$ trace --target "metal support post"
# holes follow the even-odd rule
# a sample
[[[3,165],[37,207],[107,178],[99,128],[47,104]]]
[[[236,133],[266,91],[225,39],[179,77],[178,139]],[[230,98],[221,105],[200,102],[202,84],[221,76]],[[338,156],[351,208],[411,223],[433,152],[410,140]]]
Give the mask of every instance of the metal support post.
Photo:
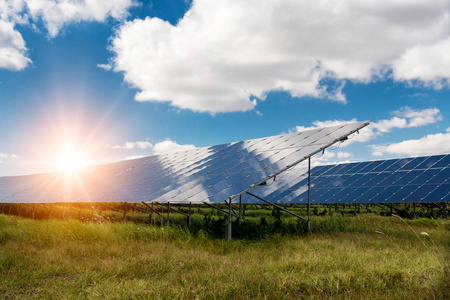
[[[310,183],[311,173],[311,158],[309,155],[308,160],[308,197],[307,212],[308,218],[307,216],[307,221],[308,231],[311,231],[310,214],[310,191],[311,187]]]
[[[151,203],[152,207],[152,209],[150,213],[149,214],[149,224],[152,225],[153,223],[153,203]]]
[[[231,198],[229,198],[229,204],[228,202],[229,208],[229,220],[227,228],[227,239],[229,242],[232,238],[232,216],[231,211],[232,213],[231,202]]]
[[[167,206],[167,226],[170,226],[170,204],[168,201]]]
[[[192,204],[193,203],[189,202],[189,211],[187,219],[187,226],[190,227],[191,225],[191,208]]]
[[[127,214],[128,206],[126,201],[124,204],[123,220],[123,222],[126,222],[127,220]]]
[[[49,204],[49,219],[51,219],[52,215],[52,204]]]
[[[242,195],[240,195],[239,198],[239,225],[241,225],[242,215]]]

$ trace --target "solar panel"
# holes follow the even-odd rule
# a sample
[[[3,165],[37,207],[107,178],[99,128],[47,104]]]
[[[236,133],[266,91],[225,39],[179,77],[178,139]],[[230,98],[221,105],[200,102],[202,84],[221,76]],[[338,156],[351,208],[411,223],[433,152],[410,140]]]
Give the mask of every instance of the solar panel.
[[[254,188],[311,156],[336,143],[342,142],[351,134],[368,125],[368,122],[357,122],[348,124],[286,134],[172,153],[153,156],[86,168],[72,175],[61,172],[36,175],[0,178],[0,203],[43,203],[66,202],[134,202],[187,203],[218,203],[234,198],[248,190]]]
[[[311,203],[411,203],[448,202],[450,198],[450,154],[441,155],[384,160],[312,167],[311,174]],[[274,187],[270,186],[261,186],[254,189],[253,193],[273,202],[286,203],[306,203],[308,199],[305,176],[306,169],[295,168],[280,175],[277,179],[285,183]],[[251,201],[248,196],[243,201]]]

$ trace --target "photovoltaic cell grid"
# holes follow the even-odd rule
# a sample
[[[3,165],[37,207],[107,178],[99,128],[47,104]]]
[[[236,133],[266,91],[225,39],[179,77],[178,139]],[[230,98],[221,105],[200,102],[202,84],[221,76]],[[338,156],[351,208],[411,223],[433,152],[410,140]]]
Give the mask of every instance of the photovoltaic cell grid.
[[[403,203],[450,202],[450,154],[442,155],[373,161],[355,163],[328,165],[314,167],[311,171],[311,203]],[[256,187],[252,192],[271,202],[290,203],[307,203],[308,199],[307,188],[307,169],[294,168],[281,174],[271,185]],[[242,200],[247,201],[249,196]]]
[[[238,142],[154,156],[87,168],[75,174],[69,175],[63,172],[24,176],[8,177],[0,178],[0,203],[43,203],[66,202],[123,202],[200,203],[204,202],[219,203],[236,196],[304,160],[309,156],[345,139],[351,134],[368,125],[368,122],[358,122],[348,124]]]

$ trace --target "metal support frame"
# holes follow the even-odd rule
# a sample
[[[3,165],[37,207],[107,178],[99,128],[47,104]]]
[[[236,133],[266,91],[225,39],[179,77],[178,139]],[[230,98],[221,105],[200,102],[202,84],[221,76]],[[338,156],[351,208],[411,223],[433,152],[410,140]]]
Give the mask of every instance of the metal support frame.
[[[270,202],[258,196],[247,191],[246,193],[264,202],[280,209],[281,210],[290,214],[305,221],[309,221],[303,217],[296,214],[280,206]]]
[[[229,214],[230,213],[234,215],[236,217],[238,217],[237,213],[236,215],[235,212],[232,210],[229,211],[231,212],[227,212],[227,211],[220,208],[216,206],[206,202],[202,202],[205,204],[213,208],[225,213],[225,214]]]
[[[240,195],[239,198],[239,216],[238,220],[240,226],[241,225],[242,215],[242,195]]]
[[[193,203],[189,202],[189,212],[187,218],[187,226],[190,227],[191,225],[191,208],[192,204]]]
[[[308,198],[307,215],[307,221],[308,231],[311,231],[310,214],[310,191],[311,187],[310,183],[311,173],[311,156],[309,156],[308,159]]]
[[[123,217],[123,222],[126,222],[127,220],[127,214],[128,206],[127,202],[124,202],[124,206]]]
[[[191,211],[192,207],[191,206],[191,202],[189,202],[189,210],[187,214],[179,209],[176,209],[172,207],[170,207],[170,203],[168,202],[167,204],[155,202],[156,203],[167,208],[168,209],[167,226],[169,226],[169,215],[170,215],[169,211],[171,210],[186,216],[187,220],[187,226],[190,227],[191,223]]]
[[[231,202],[232,204],[231,197],[228,202],[229,208],[229,220],[227,228],[227,239],[229,242],[232,238],[232,207]]]
[[[168,209],[181,214],[187,217],[190,215],[188,214],[183,212],[172,207],[170,207],[170,203],[167,204],[155,202],[156,204],[166,207]]]
[[[167,205],[167,224],[165,225],[170,226],[170,202],[168,202]]]
[[[150,213],[151,218],[151,222],[153,222],[153,216],[151,215],[154,213],[155,213],[160,216],[161,220],[161,225],[163,220],[164,220],[164,216],[155,210],[153,206],[153,202],[152,202],[150,207],[147,203],[143,202],[141,203],[145,205],[145,206],[151,210],[152,214],[151,214]]]

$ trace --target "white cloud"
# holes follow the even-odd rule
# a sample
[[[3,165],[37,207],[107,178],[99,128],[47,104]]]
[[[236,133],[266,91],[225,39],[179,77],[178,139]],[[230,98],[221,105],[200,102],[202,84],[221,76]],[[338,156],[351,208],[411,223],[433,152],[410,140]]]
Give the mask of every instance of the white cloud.
[[[396,128],[406,128],[419,127],[436,123],[442,120],[442,115],[439,109],[434,108],[419,110],[415,110],[408,107],[404,107],[393,113],[394,116],[390,119],[384,119],[372,122],[367,126],[362,129],[350,139],[341,145],[346,147],[354,142],[366,142],[375,138]],[[292,131],[300,131],[325,127],[341,125],[359,121],[355,118],[348,120],[338,120],[314,121],[312,126],[307,127],[303,126],[295,126]]]
[[[21,0],[14,0],[10,1],[0,0],[0,68],[4,68],[16,71],[20,70],[26,67],[31,61],[26,55],[27,48],[26,47],[25,42],[22,36],[15,28],[15,24],[19,23],[21,24],[26,23],[26,18],[22,17],[20,13],[24,7],[24,2]]]
[[[107,64],[97,64],[97,68],[98,67],[106,71],[112,70],[110,69],[112,68],[111,65]]]
[[[194,149],[196,148],[194,145],[190,144],[181,145],[176,143],[176,142],[169,139],[164,140],[166,141],[160,142],[155,144],[154,149],[155,154],[161,154],[174,152]]]
[[[189,144],[181,145],[170,139],[166,139],[165,141],[157,143],[153,145],[153,144],[147,141],[125,142],[124,145],[115,145],[110,147],[113,149],[124,149],[128,150],[135,149],[146,149],[151,151],[148,155],[156,154],[154,155],[180,151],[195,149],[195,145]],[[132,155],[125,158],[128,159],[132,159],[144,157],[144,155]]]
[[[372,124],[372,126],[380,132],[390,132],[394,128],[405,128],[418,127],[426,125],[435,123],[443,119],[439,109],[435,108],[426,109],[422,110],[415,110],[408,107],[404,107],[399,110],[394,112],[394,117],[388,120],[381,120]]]
[[[389,1],[325,0],[309,1],[287,0],[273,1],[269,0],[251,1],[228,0],[224,1],[194,0],[190,9],[175,26],[156,18],[137,19],[127,22],[118,29],[110,49],[115,53],[114,70],[123,72],[125,81],[141,91],[135,95],[138,101],[169,101],[173,106],[211,113],[252,110],[256,104],[252,96],[263,99],[270,90],[284,90],[295,96],[325,97],[336,101],[345,102],[343,90],[345,79],[367,82],[391,70],[395,80],[441,81],[450,77],[450,60],[448,52],[450,41],[450,2],[445,0],[434,1],[432,6],[427,0],[403,1]],[[324,84],[322,78],[330,78],[332,83]]]
[[[125,144],[123,145],[115,145],[110,148],[117,149],[137,149],[135,148],[142,149],[152,149],[154,145],[147,141],[137,141],[135,142],[125,142]]]
[[[125,160],[129,160],[141,158],[145,157],[145,155],[133,155],[125,157]]]
[[[326,151],[322,154],[318,154],[315,156],[313,156],[312,162],[312,166],[325,165],[332,164],[347,163],[352,162],[348,159],[354,156],[353,153],[347,152],[340,152],[342,151],[335,152],[328,150],[324,150]],[[307,163],[305,162],[299,166],[304,168],[307,167]]]
[[[0,154],[0,163],[2,163],[4,159],[16,159],[19,157],[15,154],[1,153]]]
[[[444,85],[448,86],[450,75],[450,55],[449,51],[450,47],[450,37],[448,37],[444,40],[439,40],[434,43],[425,45],[421,44],[416,45],[408,49],[394,64],[395,73],[394,74],[395,78],[399,80],[411,80],[418,79],[425,82],[427,84],[440,88]]]
[[[450,152],[450,134],[447,130],[447,133],[443,133],[431,134],[426,136],[419,139],[406,140],[398,143],[395,143],[383,146],[377,145],[372,146],[372,156],[381,156],[385,154],[406,155],[414,156],[425,155],[448,153]]]
[[[36,28],[36,24],[42,21],[47,30],[50,37],[54,37],[58,34],[62,27],[68,24],[86,21],[92,21],[103,22],[109,17],[116,19],[121,20],[128,16],[128,9],[132,6],[136,5],[133,0],[107,0],[109,1],[98,0],[0,0],[0,68],[3,68],[16,71],[21,70],[31,63],[30,59],[27,55],[27,50],[24,39],[19,31],[15,28],[17,24],[30,24],[31,28]]]
[[[353,153],[347,152],[337,152],[337,158],[342,159],[347,159],[351,157],[353,157]]]
[[[109,17],[121,20],[128,16],[128,9],[135,4],[132,0],[110,0],[106,1],[100,0],[60,0],[56,1],[50,0],[26,0],[28,10],[32,18],[35,20],[42,19],[50,37],[55,37],[64,25],[71,23],[75,23],[83,21],[92,21],[103,22]]]

